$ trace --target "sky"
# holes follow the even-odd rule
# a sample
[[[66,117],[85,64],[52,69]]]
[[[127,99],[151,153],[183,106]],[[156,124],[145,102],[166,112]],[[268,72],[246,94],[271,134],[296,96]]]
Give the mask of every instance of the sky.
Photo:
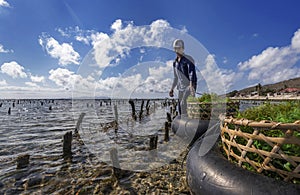
[[[0,0],[0,98],[60,98],[83,97],[167,97],[172,84],[173,74],[172,65],[175,55],[172,49],[172,43],[177,37],[185,41],[185,53],[191,56],[195,61],[198,79],[197,93],[212,92],[221,94],[259,84],[264,85],[293,78],[300,77],[300,17],[299,13],[300,1],[296,0],[259,0],[243,1],[229,0],[225,1],[213,0],[188,0],[184,1],[174,0],[153,0],[149,1],[131,0],[85,0]]]

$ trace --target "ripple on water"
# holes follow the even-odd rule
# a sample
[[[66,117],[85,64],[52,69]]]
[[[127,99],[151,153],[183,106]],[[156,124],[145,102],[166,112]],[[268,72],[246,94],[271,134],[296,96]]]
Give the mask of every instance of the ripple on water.
[[[96,129],[91,132],[98,136],[91,135],[91,144],[109,140],[109,143],[118,143],[126,150],[121,154],[122,158],[121,163],[127,158],[134,158],[132,151],[138,151],[138,154],[142,159],[144,151],[148,146],[149,139],[147,135],[156,133],[163,126],[165,119],[165,113],[163,109],[157,109],[157,113],[150,116],[147,120],[138,121],[133,124],[131,130],[128,126],[129,106],[123,103],[118,106],[120,123],[124,128],[119,130],[117,138],[114,131],[108,132],[106,138],[101,137],[99,123],[111,122],[114,119],[112,107],[109,105],[100,106],[100,102],[92,102],[93,108],[87,107],[87,103],[83,101],[72,106],[72,100],[20,100],[18,105],[16,100],[0,100],[1,105],[0,110],[0,161],[1,165],[0,170],[0,194],[41,193],[54,193],[61,194],[78,190],[78,186],[82,186],[89,183],[90,187],[95,189],[99,182],[110,182],[112,171],[111,167],[105,163],[99,161],[98,156],[94,154],[75,137],[73,137],[72,148],[73,155],[71,159],[64,159],[62,155],[62,139],[64,134],[69,131],[74,131],[77,120],[79,116],[82,112],[90,112],[94,109],[97,121],[83,121],[83,123],[94,123]],[[18,156],[24,154],[30,154],[29,165],[22,169],[16,169],[16,160]],[[111,145],[107,144],[102,144],[98,151],[108,151]],[[134,166],[143,168],[144,165],[137,161],[133,163]],[[9,107],[11,107],[11,116],[7,112]],[[130,176],[125,178],[123,182],[128,182]],[[15,107],[12,107],[12,102],[15,102]],[[136,149],[141,147],[140,151]]]

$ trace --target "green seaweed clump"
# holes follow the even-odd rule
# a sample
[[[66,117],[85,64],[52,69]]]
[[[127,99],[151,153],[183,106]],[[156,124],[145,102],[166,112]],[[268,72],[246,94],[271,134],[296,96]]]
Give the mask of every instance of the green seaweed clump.
[[[245,118],[249,120],[253,120],[257,121],[266,120],[284,123],[292,123],[298,120],[300,120],[300,101],[289,101],[291,102],[286,102],[277,104],[273,103],[267,102],[262,105],[256,107],[252,107],[242,112],[238,112],[237,118]]]
[[[229,98],[225,98],[220,96],[215,93],[203,93],[202,96],[198,97],[189,96],[187,99],[187,102],[191,102],[208,103],[225,103],[230,101],[230,99]]]

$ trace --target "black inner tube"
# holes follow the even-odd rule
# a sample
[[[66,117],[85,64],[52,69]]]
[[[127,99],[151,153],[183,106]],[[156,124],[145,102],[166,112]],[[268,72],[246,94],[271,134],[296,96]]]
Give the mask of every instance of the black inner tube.
[[[293,184],[278,180],[243,169],[230,162],[222,155],[217,143],[213,147],[210,151],[203,156],[199,155],[201,149],[206,147],[202,139],[198,139],[190,151],[187,158],[187,180],[192,194],[236,194],[240,195],[249,194],[261,195],[270,194],[285,194],[289,195],[300,194],[300,184]],[[205,138],[209,140],[209,136]]]
[[[210,120],[191,119],[185,116],[177,116],[172,122],[171,128],[174,133],[179,137],[184,140],[185,143],[189,144],[190,147],[198,138],[199,138],[206,132],[209,126]]]

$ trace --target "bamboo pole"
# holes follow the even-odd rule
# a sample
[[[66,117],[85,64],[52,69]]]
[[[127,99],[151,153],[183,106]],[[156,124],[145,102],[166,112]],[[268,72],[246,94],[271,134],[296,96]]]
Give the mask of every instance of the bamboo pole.
[[[233,124],[238,125],[248,126],[253,127],[258,127],[272,129],[276,129],[289,130],[287,129],[295,130],[300,132],[300,124],[294,123],[282,123],[267,121],[261,121],[259,122],[245,119],[241,119],[227,118],[229,119],[224,119],[224,122]]]

